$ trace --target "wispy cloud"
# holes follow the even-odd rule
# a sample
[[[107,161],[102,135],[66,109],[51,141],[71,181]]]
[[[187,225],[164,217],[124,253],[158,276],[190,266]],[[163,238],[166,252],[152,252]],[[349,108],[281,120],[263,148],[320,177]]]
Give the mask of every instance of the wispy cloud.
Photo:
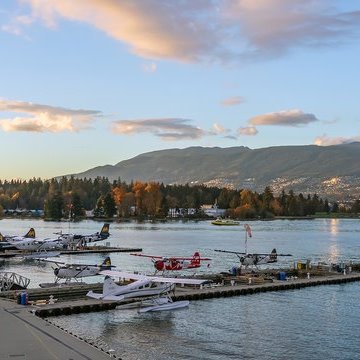
[[[240,104],[246,101],[245,100],[243,97],[239,96],[235,96],[226,99],[221,102],[221,105],[226,106],[235,106]]]
[[[28,132],[54,132],[52,133],[68,131],[73,132],[89,128],[90,123],[94,121],[96,117],[100,116],[102,112],[91,110],[75,110],[58,107],[55,107],[27,102],[4,100],[0,99],[0,113],[5,112],[7,117],[9,113],[14,113],[13,117],[8,117],[0,119],[0,126],[4,131],[11,132],[23,131]]]
[[[249,126],[247,127],[243,127],[238,129],[238,134],[244,136],[253,136],[257,135],[258,131],[255,126]]]
[[[217,135],[226,134],[230,132],[230,130],[225,128],[220,124],[218,123],[214,123],[209,133],[212,134]]]
[[[140,133],[150,133],[161,138],[162,140],[171,141],[194,139],[199,139],[208,133],[203,130],[188,123],[191,121],[187,119],[171,118],[163,118],[159,119],[152,119],[130,120],[121,120],[113,122],[112,127],[112,131],[117,134],[130,135]]]
[[[59,1],[37,0],[21,0],[31,7],[31,19],[40,19],[47,27],[56,27],[61,19],[84,22],[90,24],[111,37],[128,45],[131,52],[141,57],[153,59],[171,59],[188,62],[207,61],[225,63],[250,58],[264,59],[282,56],[293,48],[300,47],[338,46],[359,35],[360,11],[342,12],[337,5],[343,3],[339,0],[210,0],[145,0],[120,1],[116,0],[93,0],[85,1],[63,0]]]
[[[235,29],[233,34],[234,38],[240,34],[243,45],[242,56],[250,58],[275,58],[283,55],[291,49],[305,47],[317,48],[327,46],[338,46],[342,43],[348,42],[351,37],[359,35],[359,27],[360,11],[344,12],[340,10],[342,0],[255,0],[242,0],[234,1],[230,0],[225,2],[227,6],[224,9],[229,21]]]
[[[297,126],[309,124],[309,123],[319,121],[314,114],[306,113],[298,109],[293,109],[291,110],[287,110],[259,115],[253,117],[249,120],[249,124],[253,126],[260,125],[269,125],[290,126],[297,127]]]
[[[360,136],[350,137],[328,137],[327,135],[323,135],[318,137],[314,140],[314,145],[324,146],[337,145],[341,144],[345,144],[353,142],[357,142],[360,141]]]
[[[23,36],[26,38],[28,37],[25,35],[23,30],[24,26],[26,26],[31,25],[34,21],[34,20],[31,16],[27,16],[23,15],[25,16],[17,16],[12,19],[11,19],[9,23],[5,23],[2,25],[0,29],[5,32],[7,32],[13,35],[19,36]]]

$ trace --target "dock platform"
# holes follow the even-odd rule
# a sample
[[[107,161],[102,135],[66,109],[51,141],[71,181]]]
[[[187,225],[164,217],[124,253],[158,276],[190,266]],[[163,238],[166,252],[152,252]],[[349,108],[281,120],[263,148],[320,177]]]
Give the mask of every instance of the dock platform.
[[[100,247],[95,247],[80,249],[62,249],[57,252],[61,254],[59,255],[74,254],[78,254],[99,253],[106,253],[129,252],[142,252],[142,248],[132,248],[116,247],[112,247],[98,246]],[[27,255],[30,253],[20,250],[16,250],[10,251],[0,252],[0,258],[9,258],[17,256]]]
[[[244,283],[244,279],[240,279],[233,278],[225,284],[215,284],[201,287],[177,286],[173,298],[174,301],[187,300],[200,300],[207,299],[249,295],[272,291],[277,291],[294,290],[312,286],[329,285],[360,281],[360,272],[354,272],[349,274],[334,274],[322,276],[316,276],[309,278],[303,278],[291,279],[286,281],[278,280],[263,283],[252,281]],[[60,300],[54,304],[47,304],[32,307],[35,314],[40,317],[44,317],[63,315],[86,312],[93,312],[113,309],[118,305],[134,301],[134,299],[119,302],[90,299],[85,297],[90,288],[97,292],[101,292],[101,284],[92,284],[82,288],[68,290],[56,289],[41,289],[42,293],[37,289],[28,289],[29,300],[45,299],[49,299],[50,295]],[[61,291],[68,297],[71,296],[73,300],[62,298]],[[10,297],[12,293],[8,292],[2,295]]]
[[[0,359],[10,359],[14,358],[18,359],[37,360],[62,359],[83,360],[97,360],[120,359],[112,353],[110,349],[102,349],[96,344],[91,344],[87,341],[81,339],[75,335],[70,334],[34,315],[27,306],[19,305],[12,301],[5,299],[0,299],[0,322],[4,329],[1,333]]]

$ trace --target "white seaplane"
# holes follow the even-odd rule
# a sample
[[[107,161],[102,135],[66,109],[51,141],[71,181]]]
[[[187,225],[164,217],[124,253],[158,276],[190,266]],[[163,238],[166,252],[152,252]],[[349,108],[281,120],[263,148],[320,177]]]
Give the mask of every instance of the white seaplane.
[[[59,256],[60,252],[55,251],[62,248],[61,244],[58,238],[45,238],[41,239],[36,237],[34,228],[30,228],[30,230],[23,236],[17,236],[5,235],[5,236],[0,233],[0,251],[9,250],[21,250],[21,253],[14,253],[14,256],[19,257],[27,259],[36,259],[50,257],[54,257]]]
[[[59,239],[64,246],[72,245],[70,246],[82,245],[86,245],[89,243],[106,240],[110,235],[109,231],[110,225],[109,223],[104,223],[100,231],[95,233],[89,234],[83,234],[65,233],[59,232],[55,233],[55,234],[59,235]]]
[[[175,289],[175,284],[200,285],[211,282],[209,280],[201,279],[175,278],[169,278],[143,275],[117,271],[108,271],[107,270],[99,272],[105,276],[102,293],[96,293],[92,291],[89,291],[86,296],[92,298],[119,302],[125,299],[152,296],[153,298],[144,302],[142,301],[130,305],[130,307],[141,305],[139,312],[157,311],[170,310],[185,307],[189,305],[189,301],[173,301],[169,295],[169,293]],[[112,277],[116,277],[124,279],[135,280],[127,285],[120,285],[116,284]],[[123,308],[130,308],[126,304]]]
[[[69,284],[73,283],[73,281],[77,282],[83,278],[93,276],[100,275],[100,272],[104,270],[109,270],[115,266],[111,265],[111,261],[110,257],[106,257],[102,263],[98,265],[94,264],[70,264],[54,260],[45,260],[43,261],[55,263],[57,267],[53,267],[55,278],[54,283],[46,283],[40,284],[40,287],[51,287],[61,285],[60,281],[64,279],[64,284]]]

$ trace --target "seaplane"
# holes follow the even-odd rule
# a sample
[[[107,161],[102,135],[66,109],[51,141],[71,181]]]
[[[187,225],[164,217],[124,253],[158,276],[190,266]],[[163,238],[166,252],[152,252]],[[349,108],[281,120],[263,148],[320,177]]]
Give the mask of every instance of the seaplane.
[[[20,250],[23,252],[16,254],[16,256],[26,258],[37,258],[52,257],[57,256],[61,253],[57,252],[52,252],[61,248],[62,246],[58,238],[47,238],[41,239],[35,237],[35,231],[32,227],[25,236],[12,236],[8,235],[4,236],[0,234],[0,251],[9,250]]]
[[[241,252],[215,249],[217,250],[214,251],[218,252],[231,253],[237,255],[239,259],[240,263],[240,265],[245,267],[245,269],[251,266],[258,267],[256,266],[269,263],[273,263],[277,262],[277,257],[280,256],[292,256],[289,254],[277,254],[277,252],[275,248],[271,251],[271,253],[270,254],[260,253],[254,253],[250,254],[245,252]]]
[[[90,290],[86,295],[87,297],[97,299],[115,301],[121,301],[125,299],[132,298],[154,296],[161,296],[165,294],[168,294],[175,289],[175,284],[202,285],[209,282],[209,280],[203,279],[172,278],[157,276],[152,276],[130,273],[121,271],[105,270],[100,272],[101,275],[105,275],[103,286],[103,293],[96,293]],[[119,285],[112,279],[115,277],[125,281],[126,279],[134,281],[124,285]],[[166,301],[167,304],[170,301]]]
[[[13,242],[16,241],[20,241],[28,239],[35,239],[35,232],[34,228],[31,227],[28,232],[24,235],[23,236],[15,235],[1,235],[2,239],[1,241],[9,241]]]
[[[89,243],[106,240],[110,235],[109,230],[110,224],[108,223],[104,223],[100,231],[92,234],[88,234],[86,235],[82,234],[66,233],[59,232],[54,234],[59,235],[59,238],[64,246],[72,245],[76,246],[77,245],[85,245]]]
[[[252,231],[251,227],[247,224],[244,225],[245,233],[245,252],[222,250],[217,249],[214,251],[219,252],[230,253],[235,254],[239,258],[240,264],[240,269],[243,265],[246,270],[249,266],[258,269],[258,265],[278,262],[277,261],[278,256],[293,256],[290,254],[278,254],[275,248],[269,253],[247,253],[247,241],[248,237],[252,238]]]
[[[197,250],[192,257],[172,257],[174,256],[166,257],[149,255],[138,253],[132,253],[129,255],[151,258],[155,268],[155,274],[158,272],[172,271],[176,271],[190,269],[195,269],[201,267],[201,261],[210,261],[210,258],[200,258],[200,254]],[[208,263],[208,268],[210,265]]]
[[[61,279],[65,279],[65,284],[69,284],[73,280],[78,281],[85,277],[94,276],[99,275],[101,271],[105,270],[109,270],[115,267],[111,263],[110,257],[106,257],[101,264],[78,264],[70,263],[70,264],[54,260],[45,260],[43,261],[55,263],[57,267],[53,267],[55,278],[54,283],[50,283],[40,284],[40,287],[46,287],[55,286],[59,284]]]
[[[30,228],[28,232],[24,235],[23,236],[15,235],[2,235],[0,232],[0,249],[1,251],[8,250],[17,250],[17,248],[14,243],[17,242],[31,239],[35,239],[35,232],[34,228]]]

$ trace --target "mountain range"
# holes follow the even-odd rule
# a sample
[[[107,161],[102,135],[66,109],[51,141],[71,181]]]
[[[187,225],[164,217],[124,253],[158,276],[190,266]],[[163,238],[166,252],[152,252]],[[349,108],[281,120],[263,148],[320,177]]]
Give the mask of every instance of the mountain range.
[[[99,166],[77,174],[65,175],[80,178],[87,178],[106,177],[111,181],[120,179],[126,182],[137,181],[154,181],[166,184],[204,184],[208,186],[226,187],[239,189],[248,188],[254,191],[262,192],[266,186],[270,186],[276,195],[283,190],[287,191],[292,190],[296,193],[315,194],[330,200],[350,200],[359,199],[360,191],[360,142],[353,143],[329,146],[306,145],[302,146],[279,146],[255,149],[241,146],[225,148],[213,147],[191,147],[183,149],[171,149],[155,151],[141,154],[133,158],[111,165]]]

